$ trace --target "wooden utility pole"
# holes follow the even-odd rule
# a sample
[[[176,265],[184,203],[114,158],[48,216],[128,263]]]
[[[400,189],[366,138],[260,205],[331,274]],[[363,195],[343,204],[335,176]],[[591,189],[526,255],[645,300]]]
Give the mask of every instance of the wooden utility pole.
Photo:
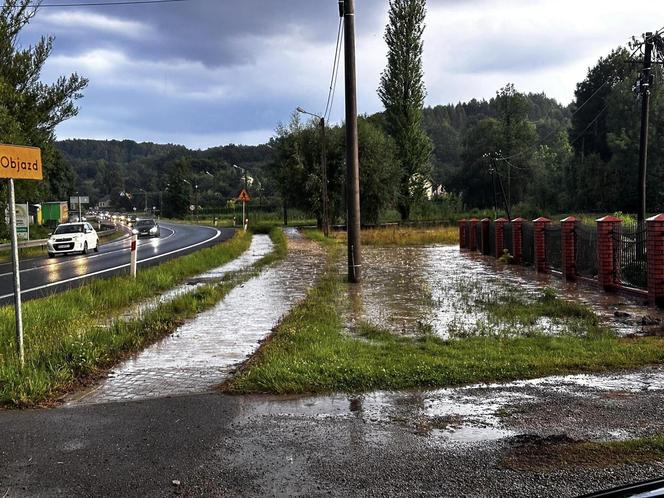
[[[355,43],[355,23],[354,0],[343,0],[345,71],[345,98],[346,120],[347,204],[348,275],[349,282],[356,283],[361,280],[361,258],[359,168],[357,115],[356,78]]]
[[[322,187],[322,227],[325,238],[329,236],[329,220],[328,197],[327,172],[326,157],[326,139],[325,118],[320,116],[320,118],[321,152],[321,165]]]
[[[641,122],[640,139],[639,162],[639,175],[638,179],[639,191],[638,211],[637,220],[640,226],[644,223],[646,210],[646,176],[648,137],[650,87],[652,80],[651,71],[652,65],[653,33],[649,32],[645,34],[644,64],[640,83],[641,103]]]

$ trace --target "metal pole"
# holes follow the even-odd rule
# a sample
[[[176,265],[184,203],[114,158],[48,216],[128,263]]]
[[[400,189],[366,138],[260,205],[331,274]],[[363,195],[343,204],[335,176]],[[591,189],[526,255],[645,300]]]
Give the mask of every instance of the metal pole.
[[[320,117],[321,139],[321,160],[322,192],[322,227],[325,238],[329,236],[329,222],[328,203],[327,180],[326,153],[326,138],[325,121],[324,117]]]
[[[354,0],[344,0],[344,22],[345,72],[346,118],[346,152],[347,174],[347,204],[348,276],[349,282],[355,283],[361,281],[361,259],[359,169],[357,117],[356,76],[355,45],[355,23]]]
[[[18,245],[16,229],[16,219],[15,196],[14,181],[12,177],[9,180],[9,210],[10,216],[13,276],[14,284],[14,298],[16,331],[17,351],[19,356],[20,366],[23,367],[25,362],[23,335],[23,328],[21,302],[20,270],[19,265]]]
[[[644,65],[642,72],[642,77],[640,86],[642,102],[641,115],[640,145],[639,156],[639,177],[638,175],[639,188],[638,213],[637,220],[640,226],[644,223],[646,210],[646,174],[647,158],[648,136],[649,114],[650,83],[651,77],[651,60],[653,44],[653,37],[651,31],[645,34],[645,42]]]
[[[76,193],[78,194],[78,221],[80,222],[82,221],[82,217],[81,202],[80,194]]]
[[[242,203],[242,226],[244,227],[244,231],[246,231],[247,227],[246,216],[246,203],[244,200]]]

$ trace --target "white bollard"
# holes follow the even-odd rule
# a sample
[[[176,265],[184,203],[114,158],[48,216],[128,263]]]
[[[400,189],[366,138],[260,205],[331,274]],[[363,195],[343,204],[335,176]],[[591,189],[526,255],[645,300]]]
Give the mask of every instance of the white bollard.
[[[131,250],[130,271],[130,275],[134,278],[136,278],[137,268],[137,235],[133,233],[131,241]]]

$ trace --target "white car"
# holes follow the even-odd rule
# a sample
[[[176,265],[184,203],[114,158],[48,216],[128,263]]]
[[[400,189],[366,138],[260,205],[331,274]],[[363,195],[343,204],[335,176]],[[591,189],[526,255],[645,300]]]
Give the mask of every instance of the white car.
[[[58,254],[63,254],[77,252],[87,254],[89,250],[99,251],[99,241],[98,236],[94,228],[88,222],[81,222],[79,223],[67,223],[58,225],[47,241],[47,249],[49,257],[53,257]]]

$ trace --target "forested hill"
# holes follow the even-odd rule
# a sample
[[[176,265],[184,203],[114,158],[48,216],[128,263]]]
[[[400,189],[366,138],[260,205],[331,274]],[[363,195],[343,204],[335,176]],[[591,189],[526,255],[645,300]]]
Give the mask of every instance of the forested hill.
[[[152,192],[154,197],[165,189],[174,170],[180,171],[204,192],[215,192],[219,199],[202,199],[208,202],[212,201],[221,203],[223,197],[232,198],[242,181],[241,169],[233,168],[233,164],[248,170],[250,175],[260,180],[265,176],[265,165],[269,162],[270,148],[266,145],[253,146],[229,145],[203,150],[191,150],[183,146],[170,144],[138,143],[131,140],[107,140],[72,139],[56,142],[56,146],[62,153],[66,162],[71,166],[76,175],[76,190],[90,196],[92,204],[109,195],[117,205],[120,192],[136,193],[143,191]]]

